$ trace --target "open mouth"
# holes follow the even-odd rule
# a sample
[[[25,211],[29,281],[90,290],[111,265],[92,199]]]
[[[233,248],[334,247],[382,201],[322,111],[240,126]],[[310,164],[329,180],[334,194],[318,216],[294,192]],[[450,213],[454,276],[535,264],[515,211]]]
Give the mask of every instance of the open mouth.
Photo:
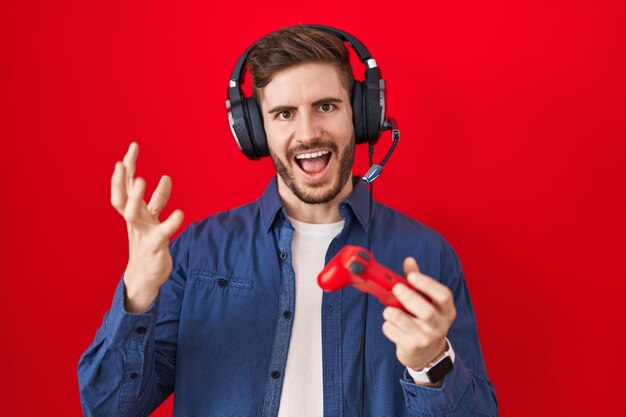
[[[326,150],[321,150],[319,151],[302,153],[295,156],[295,160],[296,162],[303,172],[309,175],[314,175],[319,173],[323,171],[329,163],[331,155],[332,155],[330,151]]]

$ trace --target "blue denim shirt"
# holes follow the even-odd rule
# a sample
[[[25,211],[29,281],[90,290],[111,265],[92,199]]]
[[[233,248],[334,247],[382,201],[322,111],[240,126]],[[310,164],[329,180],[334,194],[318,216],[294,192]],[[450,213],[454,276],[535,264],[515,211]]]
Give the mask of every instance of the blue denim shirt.
[[[277,416],[292,325],[292,312],[295,308],[295,279],[291,259],[291,242],[294,230],[279,199],[275,177],[260,198],[252,203],[208,217],[187,227],[169,246],[174,263],[172,272],[151,308],[141,315],[125,312],[123,280],[119,282],[111,307],[93,341],[80,359],[78,371],[82,407],[85,416],[146,416],[174,391],[174,415],[181,417],[240,417]],[[459,261],[451,246],[435,231],[377,202],[374,206],[372,252],[378,261],[401,274],[404,257],[413,256],[418,260],[421,271],[447,285],[454,295],[458,316],[447,334],[456,354],[454,370],[445,377],[442,388],[417,386],[396,358],[395,345],[382,334],[384,306],[370,296],[367,309],[365,355],[364,415],[369,416],[497,416],[497,407],[494,388],[488,380],[479,343],[474,313]],[[340,291],[324,294],[322,304],[323,390],[324,417],[358,416],[360,412],[362,319],[365,295],[350,286]],[[326,263],[346,244],[367,246],[368,189],[355,177],[355,189],[348,199],[338,206],[345,223],[343,230],[331,243],[326,254]]]

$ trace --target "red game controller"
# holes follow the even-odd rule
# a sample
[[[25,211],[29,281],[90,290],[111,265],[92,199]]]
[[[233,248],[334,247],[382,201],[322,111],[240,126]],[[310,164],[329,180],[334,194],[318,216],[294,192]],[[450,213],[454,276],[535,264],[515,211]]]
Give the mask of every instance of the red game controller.
[[[410,314],[395,297],[392,292],[393,286],[398,283],[402,283],[413,289],[406,279],[377,262],[369,251],[362,247],[358,246],[347,245],[333,258],[318,276],[318,285],[325,291],[334,291],[339,290],[350,284],[359,290],[373,295],[383,304],[401,309]]]

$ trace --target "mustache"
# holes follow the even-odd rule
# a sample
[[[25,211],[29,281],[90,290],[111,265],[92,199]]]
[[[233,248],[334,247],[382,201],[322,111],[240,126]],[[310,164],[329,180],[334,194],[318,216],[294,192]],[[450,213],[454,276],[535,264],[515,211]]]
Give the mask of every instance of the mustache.
[[[336,154],[338,154],[338,148],[337,144],[331,141],[315,140],[314,141],[296,146],[288,150],[286,157],[287,157],[287,160],[292,160],[295,156],[297,154],[303,153],[311,150],[318,149],[327,149]]]

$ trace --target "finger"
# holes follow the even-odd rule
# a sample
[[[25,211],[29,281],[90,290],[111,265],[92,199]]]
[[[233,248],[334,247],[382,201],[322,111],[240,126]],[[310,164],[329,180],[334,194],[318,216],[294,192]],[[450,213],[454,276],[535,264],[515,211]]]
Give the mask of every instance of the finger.
[[[111,180],[111,203],[114,208],[122,215],[124,214],[124,209],[126,205],[127,197],[126,188],[125,190],[124,166],[121,161],[116,162],[114,171]]]
[[[163,175],[160,180],[159,184],[153,193],[147,207],[149,212],[154,215],[158,215],[162,210],[165,206],[171,194],[172,188],[172,183],[170,177],[166,175]]]
[[[137,142],[132,142],[129,146],[128,150],[123,159],[123,163],[126,171],[125,181],[128,195],[130,193],[133,187],[136,164],[139,148]]]
[[[425,295],[430,298],[433,304],[441,311],[445,314],[452,312],[454,309],[454,302],[452,293],[449,288],[432,278],[424,274],[420,273],[411,272],[407,277],[410,284]]]
[[[124,217],[127,222],[132,222],[137,220],[140,218],[142,206],[145,206],[145,203],[143,199],[144,194],[146,185],[144,180],[138,177],[134,181],[133,186],[128,197],[127,203],[124,212]]]
[[[422,295],[403,284],[399,283],[394,286],[392,290],[393,294],[406,309],[418,319],[432,327],[436,326],[442,321],[441,312]]]
[[[167,219],[162,223],[159,226],[164,234],[169,238],[181,225],[183,221],[184,215],[181,210],[178,209],[173,211]]]
[[[382,327],[383,334],[391,341],[397,345],[403,342],[405,337],[404,333],[399,329],[391,323],[385,320]]]
[[[408,257],[404,259],[403,266],[404,275],[406,276],[411,272],[420,272],[419,267],[416,260],[412,257]]]
[[[397,308],[393,307],[386,307],[383,312],[383,318],[401,330],[402,332],[409,333],[422,330],[416,319],[412,316]]]
[[[428,338],[425,334],[418,330],[415,330],[411,332],[406,332],[396,326],[392,322],[384,321],[382,328],[383,332],[387,338],[393,342],[399,347],[403,347],[408,349],[421,348],[426,346]]]

